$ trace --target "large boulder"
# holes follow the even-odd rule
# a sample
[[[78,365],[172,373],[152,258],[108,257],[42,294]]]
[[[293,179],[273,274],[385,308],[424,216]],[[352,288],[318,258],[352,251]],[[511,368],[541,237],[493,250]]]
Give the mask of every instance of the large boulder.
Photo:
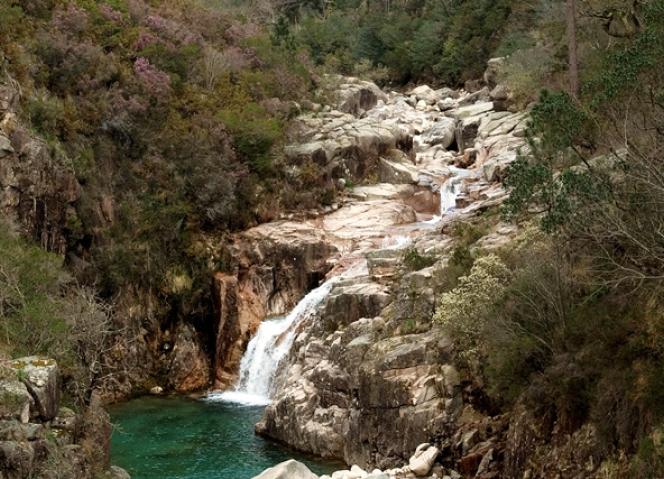
[[[387,97],[378,86],[371,82],[359,80],[359,79],[349,77],[341,79],[342,81],[337,87],[335,92],[337,109],[343,112],[358,115],[373,108],[377,104],[379,100],[386,101]]]
[[[423,443],[417,448],[414,455],[409,459],[409,468],[416,476],[420,477],[427,476],[433,467],[435,461],[440,454],[440,450],[438,448],[434,447],[427,443]]]
[[[18,376],[25,386],[33,399],[30,416],[33,418],[38,418],[44,421],[48,421],[56,417],[59,407],[60,394],[59,371],[56,361],[52,359],[48,359],[35,356],[31,356],[15,360],[11,362],[11,366],[16,372]]]
[[[293,459],[291,459],[266,470],[262,473],[252,479],[318,479],[318,476],[309,470],[307,466]]]
[[[0,380],[0,419],[15,419],[19,420],[23,423],[27,423],[30,418],[30,408],[33,401],[25,385],[16,378],[16,373],[12,370],[8,370],[7,374],[12,376],[6,376]]]
[[[441,117],[432,127],[424,132],[419,136],[418,141],[427,145],[427,146],[440,145],[446,149],[450,147],[455,139],[456,120],[446,117]]]

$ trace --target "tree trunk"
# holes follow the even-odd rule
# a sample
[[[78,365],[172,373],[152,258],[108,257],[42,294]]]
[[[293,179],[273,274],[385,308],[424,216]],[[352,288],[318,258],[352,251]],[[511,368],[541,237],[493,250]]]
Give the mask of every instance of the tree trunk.
[[[569,58],[569,73],[570,93],[574,98],[578,98],[579,94],[579,79],[578,64],[577,41],[576,3],[576,0],[566,0],[566,9],[567,31]]]

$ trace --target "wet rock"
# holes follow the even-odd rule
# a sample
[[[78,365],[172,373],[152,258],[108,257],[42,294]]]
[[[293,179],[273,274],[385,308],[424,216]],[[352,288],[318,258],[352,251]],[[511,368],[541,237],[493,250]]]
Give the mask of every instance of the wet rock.
[[[418,181],[418,177],[419,173],[417,168],[411,164],[396,162],[381,157],[379,165],[379,177],[382,182],[396,184],[416,184]]]

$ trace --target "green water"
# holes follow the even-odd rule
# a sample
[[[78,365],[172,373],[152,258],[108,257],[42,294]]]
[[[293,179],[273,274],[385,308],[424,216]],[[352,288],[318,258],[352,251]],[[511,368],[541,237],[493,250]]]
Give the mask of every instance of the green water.
[[[302,455],[254,435],[254,425],[261,417],[263,408],[240,406],[224,403],[213,403],[184,398],[166,398],[146,397],[127,402],[109,409],[115,427],[112,438],[111,454],[112,462],[126,469],[134,479],[249,479],[271,466],[290,458],[299,459],[320,475],[344,468],[342,464],[329,462]]]

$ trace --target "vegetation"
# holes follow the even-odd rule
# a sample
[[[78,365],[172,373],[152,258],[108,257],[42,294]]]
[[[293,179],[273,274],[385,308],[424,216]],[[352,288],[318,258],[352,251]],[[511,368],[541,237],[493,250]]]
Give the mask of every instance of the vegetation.
[[[0,351],[12,356],[41,355],[57,359],[64,373],[66,390],[73,401],[80,403],[87,401],[89,394],[102,373],[103,358],[112,336],[118,332],[112,323],[110,307],[96,298],[90,290],[77,286],[62,264],[62,258],[29,244],[15,234],[7,224],[0,223],[0,284]]]
[[[298,108],[293,100],[306,98],[312,84],[306,56],[271,41],[269,29],[211,2],[206,6],[196,0],[153,2],[138,0],[110,0],[103,2],[84,0],[8,0],[0,4],[0,79],[21,88],[21,121],[47,140],[52,153],[72,168],[83,189],[71,221],[68,250],[86,268],[73,270],[79,279],[98,288],[103,297],[128,296],[150,305],[145,315],[154,318],[186,316],[200,321],[211,309],[209,270],[225,267],[220,249],[225,234],[276,217],[283,208],[311,208],[330,199],[330,185],[320,168],[310,167],[302,175],[288,166],[278,151],[284,140],[284,125]]]
[[[506,1],[435,1],[411,0],[400,2],[339,0],[332,2],[290,2],[290,8],[283,11],[283,17],[276,22],[275,38],[305,46],[316,63],[347,74],[367,72],[367,64],[378,70],[387,69],[375,79],[389,79],[403,83],[415,80],[426,80],[454,84],[481,76],[486,61],[498,45],[514,2]]]
[[[474,354],[494,397],[507,406],[521,400],[539,416],[557,423],[560,431],[572,432],[588,421],[595,425],[599,441],[598,458],[617,457],[624,452],[632,457],[629,474],[644,477],[659,477],[663,474],[660,438],[664,416],[662,390],[662,337],[664,269],[664,205],[661,150],[663,112],[660,99],[664,89],[657,61],[664,52],[664,2],[654,0],[644,3],[639,13],[639,26],[608,47],[587,53],[588,44],[580,38],[580,90],[577,99],[564,91],[544,91],[532,111],[528,150],[510,167],[506,183],[512,193],[504,208],[505,216],[526,226],[520,238],[493,256],[480,252],[467,276],[460,277],[459,285],[443,294],[437,318]],[[489,274],[485,263],[504,266],[509,273]],[[610,36],[616,34],[615,26],[604,24]]]

